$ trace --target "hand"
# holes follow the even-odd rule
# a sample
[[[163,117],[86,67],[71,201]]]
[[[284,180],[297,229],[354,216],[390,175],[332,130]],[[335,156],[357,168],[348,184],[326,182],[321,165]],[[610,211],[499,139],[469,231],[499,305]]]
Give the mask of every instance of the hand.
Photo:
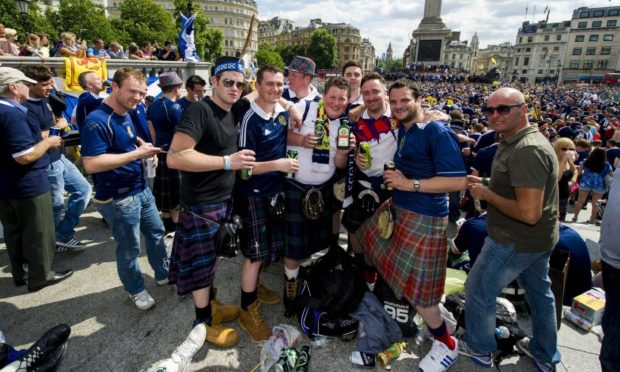
[[[317,142],[316,138],[313,133],[312,135],[310,133],[305,136],[304,137],[301,145],[306,148],[314,148]]]
[[[443,111],[435,110],[424,111],[424,122],[437,121],[443,121],[447,122],[450,121],[451,117]]]
[[[474,199],[482,200],[486,200],[486,194],[489,188],[485,186],[480,183],[472,183],[468,185],[468,189],[470,193]]]
[[[297,129],[301,128],[303,123],[302,116],[298,109],[297,109],[293,104],[288,111],[289,112],[291,128],[289,129],[297,128]]]
[[[403,175],[401,171],[397,170],[389,170],[384,172],[383,176],[385,184],[397,190],[406,191],[410,191],[412,183]]]
[[[154,147],[151,143],[147,143],[142,141],[137,150],[138,154],[138,159],[145,159],[153,156],[161,152],[161,148],[157,147]],[[139,140],[138,143],[140,142]]]
[[[250,169],[254,167],[255,159],[255,152],[249,149],[245,149],[237,152],[231,155],[230,156],[230,169],[233,170],[246,169]]]
[[[349,111],[349,118],[351,121],[352,122],[357,122],[361,116],[365,108],[365,107],[363,104]]]
[[[466,157],[470,157],[472,153],[470,148],[463,148],[462,151],[463,156]]]
[[[43,139],[48,142],[49,148],[57,148],[61,146],[62,144],[62,138],[59,136],[49,136]]]
[[[56,121],[56,125],[54,125],[60,128],[60,129],[64,129],[69,126],[69,125],[65,118],[63,116]]]
[[[339,153],[343,153],[348,154],[350,151],[355,149],[356,145],[356,139],[354,134],[352,132],[349,137],[349,148],[347,149],[337,149],[338,154]]]
[[[356,164],[359,169],[368,169],[368,164],[366,158],[366,156],[362,153],[360,152],[356,155],[355,160]]]
[[[280,172],[289,173],[296,173],[299,169],[299,162],[297,159],[287,158],[282,158],[278,160],[278,168]]]
[[[154,155],[153,158],[153,168],[157,168],[158,166],[158,156]]]
[[[470,175],[468,175],[467,178],[468,185],[475,184],[482,184],[482,182],[483,178],[481,177]]]

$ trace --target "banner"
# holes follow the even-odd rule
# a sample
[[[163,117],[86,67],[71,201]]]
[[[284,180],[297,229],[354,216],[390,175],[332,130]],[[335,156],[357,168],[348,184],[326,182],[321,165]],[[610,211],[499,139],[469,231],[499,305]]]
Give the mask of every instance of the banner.
[[[107,66],[105,60],[97,58],[85,58],[81,59],[73,57],[65,58],[65,80],[66,90],[77,93],[81,93],[83,91],[78,82],[80,74],[87,71],[91,71],[97,73],[102,80],[103,81],[108,81],[108,75]]]
[[[180,13],[182,24],[181,29],[179,33],[178,40],[178,48],[181,55],[184,61],[192,62],[196,62],[201,61],[197,53],[194,40],[194,21],[196,14],[195,14],[188,18],[181,13]]]

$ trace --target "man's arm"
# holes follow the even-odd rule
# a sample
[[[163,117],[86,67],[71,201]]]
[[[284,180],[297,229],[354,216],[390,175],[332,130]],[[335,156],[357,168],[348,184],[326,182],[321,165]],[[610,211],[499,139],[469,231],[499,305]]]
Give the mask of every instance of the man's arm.
[[[186,134],[181,132],[175,132],[167,157],[167,164],[169,168],[176,169],[188,172],[205,172],[225,169],[226,163],[224,157],[218,156],[208,155],[195,150],[196,142],[193,138]],[[253,150],[242,150],[229,156],[230,166],[230,170],[236,170],[244,168],[253,168],[255,159]]]
[[[480,183],[469,183],[469,189],[473,197],[480,200],[485,200],[502,213],[516,220],[532,225],[536,224],[542,216],[543,203],[544,197],[544,189],[518,187],[514,187],[516,199],[511,199],[503,197],[499,195]]]
[[[463,190],[467,187],[467,177],[451,177],[437,176],[427,179],[418,180],[420,185],[419,190],[415,190],[414,185],[414,180],[406,178],[398,169],[393,171],[384,171],[384,179],[387,184],[401,191],[431,193],[445,193]]]
[[[54,148],[60,147],[62,143],[62,139],[58,136],[52,136],[44,138],[39,142],[32,147],[32,151],[26,153],[13,159],[20,165],[26,165],[34,162],[43,156],[49,149]]]
[[[90,174],[100,173],[112,170],[122,166],[132,161],[145,159],[153,156],[162,151],[159,147],[155,147],[150,143],[142,143],[137,149],[129,152],[118,154],[109,154],[107,153],[91,157],[83,156],[83,164],[86,171]]]

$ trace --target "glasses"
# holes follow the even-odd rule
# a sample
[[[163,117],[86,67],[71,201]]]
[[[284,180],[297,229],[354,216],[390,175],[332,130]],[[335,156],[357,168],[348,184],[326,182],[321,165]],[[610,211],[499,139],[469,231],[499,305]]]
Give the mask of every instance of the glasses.
[[[29,82],[23,81],[19,81],[14,84],[21,84],[29,88],[33,86],[35,84],[33,84]]]
[[[224,87],[229,88],[233,87],[233,85],[236,86],[237,89],[242,90],[245,88],[246,84],[244,81],[236,81],[231,79],[225,78],[221,80]]]
[[[481,112],[487,116],[493,115],[496,111],[501,115],[506,115],[510,112],[512,108],[519,107],[523,106],[526,103],[518,103],[520,104],[508,105],[500,105],[496,107],[488,107],[486,106],[482,108]]]
[[[577,149],[573,148],[560,148],[561,151],[574,151]]]

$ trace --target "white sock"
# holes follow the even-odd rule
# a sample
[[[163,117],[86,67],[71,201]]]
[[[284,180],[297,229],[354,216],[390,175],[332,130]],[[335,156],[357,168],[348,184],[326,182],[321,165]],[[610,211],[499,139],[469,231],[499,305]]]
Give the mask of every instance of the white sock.
[[[297,278],[299,273],[299,267],[298,267],[295,269],[290,269],[285,266],[284,268],[285,270],[285,274],[287,278],[289,280]]]

